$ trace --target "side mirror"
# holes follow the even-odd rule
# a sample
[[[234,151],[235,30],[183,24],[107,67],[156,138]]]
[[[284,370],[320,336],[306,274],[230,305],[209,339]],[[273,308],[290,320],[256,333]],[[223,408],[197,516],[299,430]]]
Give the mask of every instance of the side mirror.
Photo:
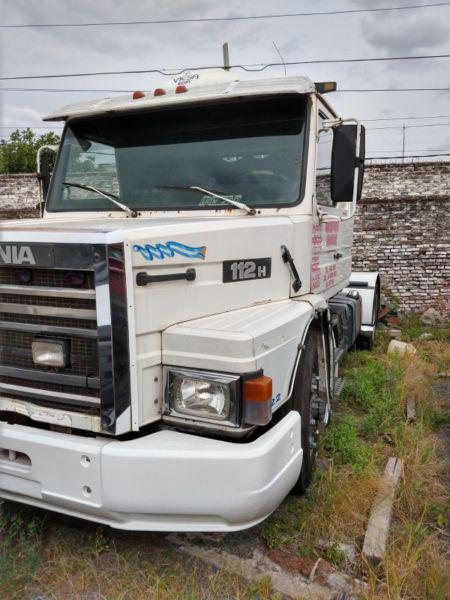
[[[42,207],[45,202],[50,184],[51,174],[51,170],[49,156],[50,152],[57,152],[58,149],[58,145],[46,145],[40,147],[37,153],[37,178],[39,183],[40,193],[40,206]]]
[[[331,184],[331,196],[334,203],[345,202],[351,202],[354,200],[355,184],[356,186],[356,201],[360,200],[362,191],[364,172],[365,146],[365,129],[363,125],[349,124],[341,124],[334,128],[332,155]]]

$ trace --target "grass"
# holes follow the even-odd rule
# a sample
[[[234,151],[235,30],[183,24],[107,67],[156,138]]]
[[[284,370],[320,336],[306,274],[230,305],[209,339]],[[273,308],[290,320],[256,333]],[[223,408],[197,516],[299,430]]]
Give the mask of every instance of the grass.
[[[406,321],[407,340],[413,340],[418,354],[404,357],[386,354],[388,340],[384,335],[379,338],[374,352],[354,352],[347,356],[345,367],[346,384],[331,424],[320,445],[318,470],[312,485],[303,498],[291,498],[262,526],[261,535],[269,547],[286,549],[299,556],[320,557],[368,581],[367,598],[442,600],[448,597],[450,586],[448,551],[449,513],[448,472],[448,452],[444,432],[449,426],[449,411],[438,397],[434,397],[431,384],[438,372],[450,370],[450,345],[443,334],[421,337],[424,330],[414,317]],[[357,550],[361,548],[370,509],[380,476],[390,455],[404,460],[404,474],[394,506],[394,515],[387,554],[379,569],[367,564],[360,554],[356,565],[347,564],[338,543],[351,543]],[[417,419],[414,426],[405,422],[406,397],[415,395],[417,406]]]
[[[272,592],[270,576],[258,583],[250,584],[237,575],[207,567],[201,563],[188,558],[166,542],[163,535],[114,531],[108,528],[10,503],[5,503],[1,520],[0,547],[0,599],[5,600],[20,600],[42,596],[47,600],[87,599],[91,600],[167,600],[180,599],[184,600],[207,599],[275,600],[278,596]]]
[[[0,520],[0,589],[4,598],[14,597],[14,590],[23,588],[38,568],[39,562],[39,551],[42,535],[42,520],[35,518],[25,518],[20,513],[4,514]]]
[[[367,600],[446,600],[449,588],[448,537],[449,531],[448,490],[443,483],[449,479],[443,434],[450,426],[449,414],[440,398],[431,393],[431,383],[439,372],[450,370],[450,345],[440,333],[431,339],[420,337],[424,329],[412,318],[406,322],[407,339],[413,339],[418,354],[405,358],[385,355],[389,339],[380,335],[374,352],[352,352],[346,357],[345,370],[346,385],[328,431],[320,443],[318,469],[312,485],[305,496],[288,498],[270,519],[251,534],[254,543],[259,536],[268,547],[285,551],[309,561],[321,557],[338,567],[368,581]],[[267,600],[276,598],[269,576],[255,584],[248,583],[242,577],[208,567],[194,559],[188,559],[166,541],[164,535],[114,531],[104,527],[6,502],[0,512],[0,600],[18,600],[43,596],[47,600],[85,599],[106,600],[174,599]],[[394,516],[387,555],[380,568],[375,569],[358,556],[356,564],[349,564],[340,544],[345,543],[361,548],[369,513],[380,475],[390,455],[404,459],[404,475],[394,504]],[[413,393],[417,401],[417,422],[409,426],[404,419],[405,398]],[[237,538],[231,534],[227,539],[232,545]]]

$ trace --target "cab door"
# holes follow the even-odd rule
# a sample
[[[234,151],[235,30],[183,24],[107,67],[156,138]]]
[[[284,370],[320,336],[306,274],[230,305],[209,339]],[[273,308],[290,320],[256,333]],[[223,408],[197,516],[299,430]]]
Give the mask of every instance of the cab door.
[[[311,292],[321,294],[328,298],[347,285],[351,270],[351,250],[353,238],[353,218],[347,218],[348,206],[344,204],[333,204],[331,197],[331,162],[333,139],[333,130],[322,131],[324,119],[333,118],[319,103],[317,123],[317,133],[318,137],[316,161],[316,187],[315,202],[313,208],[311,273]]]

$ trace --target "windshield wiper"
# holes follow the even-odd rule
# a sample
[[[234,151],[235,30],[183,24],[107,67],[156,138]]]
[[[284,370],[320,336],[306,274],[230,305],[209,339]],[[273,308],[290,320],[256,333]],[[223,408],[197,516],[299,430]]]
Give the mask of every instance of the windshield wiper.
[[[240,209],[245,211],[248,215],[255,215],[256,211],[254,208],[250,207],[244,203],[234,200],[226,196],[204,188],[197,186],[180,186],[162,185],[160,186],[155,186],[156,188],[165,189],[169,189],[191,191],[196,192],[198,191],[210,196],[220,199]]]
[[[104,197],[109,200],[118,207],[122,210],[128,213],[133,217],[137,216],[137,213],[124,204],[123,204],[117,200],[117,196],[108,192],[103,191],[92,186],[73,182],[63,182],[63,185],[69,187],[73,187],[82,189],[92,191]]]

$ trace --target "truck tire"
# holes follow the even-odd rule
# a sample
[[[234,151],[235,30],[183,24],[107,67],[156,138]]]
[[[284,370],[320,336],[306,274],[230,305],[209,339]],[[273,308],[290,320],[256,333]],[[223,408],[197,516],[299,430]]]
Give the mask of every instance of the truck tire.
[[[300,413],[301,417],[301,443],[303,451],[303,457],[301,473],[291,492],[295,494],[304,494],[311,481],[315,467],[319,427],[319,418],[315,419],[313,403],[317,396],[314,388],[316,379],[319,373],[318,358],[318,345],[320,341],[319,331],[312,325],[307,335],[295,379],[293,394],[290,408]]]

